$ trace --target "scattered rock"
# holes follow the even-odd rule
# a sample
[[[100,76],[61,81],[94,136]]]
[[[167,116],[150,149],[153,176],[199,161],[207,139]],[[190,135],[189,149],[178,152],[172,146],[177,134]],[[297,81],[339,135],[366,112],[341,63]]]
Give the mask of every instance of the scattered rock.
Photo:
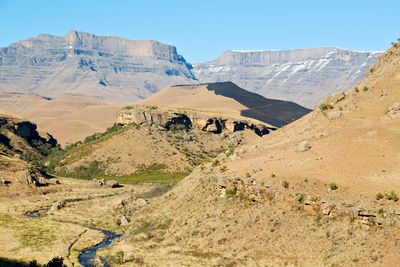
[[[121,216],[119,219],[119,225],[123,226],[129,224],[129,219],[125,216]]]
[[[41,185],[47,185],[48,184],[46,179],[43,177],[39,177],[38,180]]]
[[[109,180],[105,182],[105,186],[112,188],[115,188],[120,187],[119,183],[115,180]]]
[[[386,113],[389,116],[396,114],[400,109],[400,103],[398,102],[394,103],[391,107],[390,106]]]
[[[299,143],[298,147],[298,151],[303,152],[309,150],[311,147],[308,140],[304,140],[306,141],[301,141],[303,142]]]
[[[0,177],[0,185],[7,185],[8,182],[4,179],[5,178]]]
[[[61,209],[62,208],[66,206],[66,202],[64,201],[59,201],[55,203],[51,206],[50,210],[52,211],[56,211]]]
[[[40,186],[39,185],[39,183],[37,179],[32,175],[30,170],[25,170],[27,171],[23,171],[20,176],[20,180],[24,183],[28,185]]]
[[[55,181],[55,184],[59,184],[58,185],[62,183],[57,179]]]
[[[336,103],[344,99],[345,97],[345,93],[343,92],[339,92],[332,94],[330,97],[330,102],[332,103]]]

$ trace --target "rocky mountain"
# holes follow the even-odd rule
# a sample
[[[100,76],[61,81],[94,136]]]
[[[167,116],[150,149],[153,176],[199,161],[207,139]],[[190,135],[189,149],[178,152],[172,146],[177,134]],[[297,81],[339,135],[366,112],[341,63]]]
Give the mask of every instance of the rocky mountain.
[[[230,50],[223,53],[218,59],[208,62],[194,64],[193,72],[199,81],[203,83],[211,82],[232,81],[241,87],[269,98],[281,99],[295,102],[307,107],[312,108],[319,104],[330,93],[347,90],[361,81],[364,77],[369,67],[375,63],[381,52],[367,52],[331,47],[321,47],[317,48],[274,51],[236,51]]]
[[[167,107],[192,109],[206,113],[211,111],[218,114],[218,116],[236,118],[240,120],[244,120],[248,118],[254,119],[276,127],[281,127],[303,116],[311,111],[311,110],[292,102],[273,99],[268,99],[262,96],[243,89],[231,82],[220,82],[218,83],[212,83],[196,85],[183,85],[168,87],[153,95],[137,103],[141,105],[151,105]]]
[[[186,83],[195,83],[196,79],[191,72],[191,65],[177,52],[176,47],[149,40],[137,41],[124,39],[115,37],[99,36],[72,30],[66,35],[61,37],[43,34],[36,37],[14,43],[7,47],[0,48],[0,91],[31,92],[50,97],[77,96],[98,99],[109,102],[130,102],[140,100],[165,87],[170,85]]]

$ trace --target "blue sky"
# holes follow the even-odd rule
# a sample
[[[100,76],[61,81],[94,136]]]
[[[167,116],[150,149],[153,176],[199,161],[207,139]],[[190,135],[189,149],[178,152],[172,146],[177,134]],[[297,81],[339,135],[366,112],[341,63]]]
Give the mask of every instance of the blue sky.
[[[99,0],[0,0],[0,46],[7,46],[13,42],[46,33],[63,36],[71,29],[89,32],[98,35],[112,35],[136,40],[151,39],[177,46],[179,52],[191,63],[215,59],[224,51],[229,49],[248,50],[291,49],[324,46],[335,46],[360,50],[385,50],[390,47],[390,43],[400,37],[400,1],[338,0],[334,1],[280,0],[273,1],[251,0],[244,1],[234,0],[171,0],[167,1],[149,0],[111,0],[107,1]]]

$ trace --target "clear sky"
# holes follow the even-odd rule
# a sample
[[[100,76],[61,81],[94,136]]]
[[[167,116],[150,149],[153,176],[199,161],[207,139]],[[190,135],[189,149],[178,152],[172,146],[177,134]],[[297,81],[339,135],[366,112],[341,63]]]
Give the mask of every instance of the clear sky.
[[[390,47],[390,43],[400,37],[400,0],[395,1],[321,0],[277,0],[273,1],[265,0],[136,0],[64,0],[0,0],[0,46],[7,46],[16,41],[36,36],[41,33],[46,33],[63,36],[71,29],[88,32],[98,35],[109,35],[138,40],[151,39],[176,46],[178,50],[188,61],[193,63],[215,59],[224,51],[229,49],[246,50],[271,50],[331,46],[361,50],[385,50]]]

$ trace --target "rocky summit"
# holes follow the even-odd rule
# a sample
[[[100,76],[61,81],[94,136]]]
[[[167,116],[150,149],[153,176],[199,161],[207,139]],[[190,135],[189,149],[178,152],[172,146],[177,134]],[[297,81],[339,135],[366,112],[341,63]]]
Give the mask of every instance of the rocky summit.
[[[321,47],[317,48],[274,51],[237,51],[231,50],[224,52],[217,60],[195,64],[193,71],[199,81],[203,83],[210,82],[231,81],[248,90],[262,95],[266,97],[293,101],[307,107],[312,108],[319,104],[326,96],[334,92],[347,90],[361,81],[364,77],[369,67],[375,63],[381,52],[367,52],[331,47]]]
[[[99,99],[108,102],[126,102],[140,100],[169,85],[195,82],[195,78],[191,72],[191,66],[177,51],[175,47],[150,40],[136,41],[114,37],[98,36],[82,32],[71,30],[68,34],[62,37],[44,34],[14,43],[7,47],[0,48],[0,91],[34,92],[49,97],[76,96]]]

